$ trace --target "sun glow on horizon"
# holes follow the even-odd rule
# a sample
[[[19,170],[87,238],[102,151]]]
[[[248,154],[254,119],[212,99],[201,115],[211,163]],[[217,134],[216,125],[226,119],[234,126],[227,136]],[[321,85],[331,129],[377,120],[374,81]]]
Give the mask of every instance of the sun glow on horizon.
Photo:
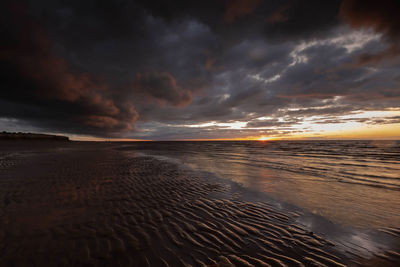
[[[140,135],[135,138],[102,138],[85,135],[69,135],[70,140],[77,141],[266,141],[289,140],[340,139],[368,139],[381,140],[385,139],[396,140],[400,139],[400,109],[362,111],[358,111],[344,115],[327,117],[319,115],[297,117],[291,125],[289,117],[264,117],[252,118],[247,121],[234,121],[224,122],[212,121],[204,123],[192,124],[162,124],[167,128],[176,128],[197,129],[187,131],[192,132],[201,132],[205,133],[205,138],[201,138],[200,133],[195,138],[180,138],[175,136],[168,138],[152,138],[152,136]],[[251,122],[261,123],[251,125]],[[215,136],[209,133],[215,131]],[[144,128],[145,132],[150,130]],[[297,108],[295,111],[302,110]],[[64,135],[63,133],[56,133]]]

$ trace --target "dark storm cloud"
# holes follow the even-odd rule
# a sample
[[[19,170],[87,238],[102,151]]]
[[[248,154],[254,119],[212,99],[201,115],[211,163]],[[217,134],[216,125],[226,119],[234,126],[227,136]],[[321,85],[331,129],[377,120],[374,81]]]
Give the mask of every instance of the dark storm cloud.
[[[317,36],[322,36],[327,34],[332,28],[338,24],[338,19],[337,15],[340,5],[340,1],[335,0],[321,1],[315,0],[309,1],[294,0],[290,1],[277,1],[274,3],[279,3],[272,11],[268,12],[268,15],[266,19],[265,32],[266,34],[281,38],[291,38],[295,37],[300,38],[313,38]],[[265,5],[269,5],[271,1],[266,1]]]
[[[248,122],[247,127],[277,127],[288,132],[291,125],[299,124],[306,116],[350,115],[353,111],[392,108],[398,107],[400,81],[397,72],[399,64],[393,56],[398,54],[399,21],[397,16],[398,6],[394,1],[302,1],[298,0],[276,1],[259,0],[153,1],[42,1],[3,1],[1,5],[1,25],[0,72],[2,83],[0,106],[0,117],[7,120],[7,124],[0,122],[0,126],[7,127],[14,121],[40,130],[100,136],[117,136],[159,138],[199,138],[222,134],[257,135],[262,133],[245,129],[227,129],[223,127],[189,128],[183,125],[201,124],[212,121],[218,123]],[[274,117],[273,121],[257,119],[264,116]],[[359,34],[360,29],[372,29],[373,33],[367,31]],[[382,35],[382,39],[371,37],[374,33]]]
[[[174,78],[170,74],[166,73],[143,73],[145,74],[138,73],[135,80],[134,85],[134,89],[138,91],[138,95],[142,92],[152,100],[158,101],[162,104],[167,104],[175,106],[184,106],[190,103],[192,97],[190,91],[184,90],[178,87]]]
[[[381,1],[367,0],[343,0],[340,11],[340,16],[353,27],[358,28],[371,28],[378,32],[383,34],[389,44],[389,47],[382,51],[373,54],[365,53],[361,54],[358,59],[358,64],[362,65],[378,63],[382,62],[384,60],[399,56],[400,54],[400,47],[399,43],[400,39],[400,17],[398,13],[400,9],[400,2],[396,0],[385,0]]]
[[[255,9],[256,8],[260,5],[261,1],[262,0],[235,0],[231,1],[227,1],[226,8],[225,7],[224,21],[227,23],[232,23],[237,19],[244,16],[247,16],[253,13]]]
[[[384,0],[380,1],[368,0],[344,0],[341,5],[340,14],[352,27],[372,27],[376,31],[383,33],[391,40],[399,39],[400,27],[400,18],[398,15],[400,4],[397,0]]]
[[[34,18],[30,16],[25,5],[11,4],[8,7],[10,25],[2,32],[1,36],[4,40],[0,55],[1,61],[1,73],[2,85],[1,98],[22,105],[29,111],[25,116],[24,112],[10,112],[3,103],[1,112],[3,116],[27,117],[40,123],[51,122],[54,128],[53,121],[59,119],[64,121],[60,123],[56,123],[57,127],[63,125],[67,131],[70,127],[74,130],[82,128],[90,132],[100,130],[112,133],[132,129],[132,124],[137,118],[137,114],[133,106],[129,102],[114,103],[109,87],[86,73],[75,73],[69,67],[67,62],[62,58],[58,57],[52,52],[51,43],[42,25]]]
[[[29,113],[6,109],[9,105],[2,105],[1,116],[32,120],[32,124],[37,124],[45,129],[87,133],[99,135],[114,135],[134,129],[134,123],[139,116],[135,107],[135,99],[130,99],[125,96],[135,98],[136,94],[139,102],[144,98],[158,101],[162,104],[177,106],[186,106],[191,100],[191,92],[178,86],[173,76],[165,72],[151,72],[141,73],[140,65],[130,64],[126,67],[135,69],[122,83],[118,80],[124,73],[108,77],[101,74],[114,67],[119,70],[113,72],[122,72],[123,64],[128,62],[122,60],[117,50],[123,41],[130,35],[137,37],[143,32],[131,25],[136,20],[124,21],[131,15],[123,12],[123,6],[104,6],[100,8],[96,5],[66,7],[62,6],[52,7],[54,12],[47,15],[48,9],[36,10],[26,3],[16,4],[10,2],[5,7],[9,14],[1,18],[9,25],[2,32],[1,66],[3,86],[1,95],[3,100],[15,102],[12,106],[23,105]],[[86,57],[93,55],[94,61],[84,57],[88,49],[94,49]],[[112,12],[124,14],[123,18],[110,16]],[[90,13],[90,7],[97,7],[99,12]],[[36,17],[32,12],[44,13],[42,17]],[[102,59],[98,59],[103,53],[110,53]],[[183,82],[195,84],[189,78]],[[67,17],[61,21],[57,14]],[[142,25],[147,24],[142,15]],[[55,123],[58,118],[61,122]],[[131,39],[133,45],[137,44]],[[53,36],[54,40],[49,39]]]

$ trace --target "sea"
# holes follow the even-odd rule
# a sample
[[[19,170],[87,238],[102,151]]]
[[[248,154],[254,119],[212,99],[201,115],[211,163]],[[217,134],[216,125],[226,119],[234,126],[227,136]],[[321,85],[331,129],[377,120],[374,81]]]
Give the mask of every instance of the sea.
[[[276,200],[295,206],[339,224],[362,228],[376,229],[388,227],[400,228],[400,141],[368,141],[364,140],[318,141],[220,141],[146,142],[128,143],[129,148],[143,155],[151,156],[161,160],[168,160],[200,172],[206,172],[223,179],[227,179],[250,189],[262,192]]]

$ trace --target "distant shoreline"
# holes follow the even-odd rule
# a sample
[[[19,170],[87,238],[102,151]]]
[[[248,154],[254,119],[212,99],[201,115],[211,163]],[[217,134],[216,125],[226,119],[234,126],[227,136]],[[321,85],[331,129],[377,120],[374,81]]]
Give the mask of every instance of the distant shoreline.
[[[0,140],[44,140],[49,141],[47,140],[62,141],[70,141],[68,136],[63,136],[56,135],[42,134],[31,133],[13,132],[6,132],[2,131],[4,132],[0,132]]]

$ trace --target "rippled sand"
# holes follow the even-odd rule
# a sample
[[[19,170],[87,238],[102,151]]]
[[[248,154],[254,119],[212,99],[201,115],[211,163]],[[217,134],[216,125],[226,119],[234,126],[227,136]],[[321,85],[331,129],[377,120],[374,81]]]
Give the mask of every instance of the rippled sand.
[[[36,145],[29,148],[21,143],[17,145],[4,145],[0,151],[0,266],[82,266],[293,266],[341,266],[346,265],[395,266],[400,260],[400,252],[395,248],[374,254],[369,258],[350,249],[345,249],[320,233],[312,233],[297,221],[298,214],[280,209],[266,201],[249,201],[241,195],[240,190],[234,191],[231,184],[214,179],[208,179],[174,164],[149,157],[133,157],[109,144],[64,144],[59,146],[50,144]],[[387,235],[398,237],[400,233],[399,229],[385,229]]]

